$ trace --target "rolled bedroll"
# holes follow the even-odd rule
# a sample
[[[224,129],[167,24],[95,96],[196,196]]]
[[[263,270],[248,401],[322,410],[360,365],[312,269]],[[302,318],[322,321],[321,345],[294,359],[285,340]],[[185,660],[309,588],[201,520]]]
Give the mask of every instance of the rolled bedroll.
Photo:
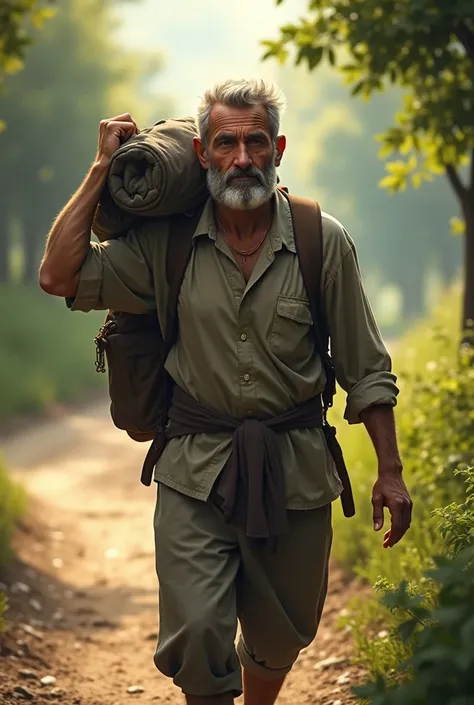
[[[208,198],[206,175],[194,151],[193,140],[198,134],[197,126],[193,117],[161,120],[152,126],[142,130],[122,145],[112,157],[108,177],[95,213],[92,230],[101,242],[122,235],[142,218],[166,217],[176,213],[192,211]]]

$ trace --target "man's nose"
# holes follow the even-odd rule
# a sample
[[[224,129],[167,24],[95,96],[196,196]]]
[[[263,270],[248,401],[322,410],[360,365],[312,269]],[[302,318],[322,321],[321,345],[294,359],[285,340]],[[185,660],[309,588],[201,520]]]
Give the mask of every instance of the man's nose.
[[[242,169],[245,169],[252,165],[252,161],[248,152],[247,147],[245,143],[241,143],[238,148],[238,150],[234,160],[234,165]]]

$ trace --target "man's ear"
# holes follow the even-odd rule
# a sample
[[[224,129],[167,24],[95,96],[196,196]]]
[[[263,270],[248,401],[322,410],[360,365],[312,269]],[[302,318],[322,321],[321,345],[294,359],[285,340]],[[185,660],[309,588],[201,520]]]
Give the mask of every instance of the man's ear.
[[[276,144],[276,149],[275,166],[280,166],[281,161],[286,148],[286,137],[282,135],[277,137]]]
[[[209,169],[209,161],[208,163],[205,147],[203,141],[198,137],[193,137],[193,145],[197,156],[201,164],[204,169]]]

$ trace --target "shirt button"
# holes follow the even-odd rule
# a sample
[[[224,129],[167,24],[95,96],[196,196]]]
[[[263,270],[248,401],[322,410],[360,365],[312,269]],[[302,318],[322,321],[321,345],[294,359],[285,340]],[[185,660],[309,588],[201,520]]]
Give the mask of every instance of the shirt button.
[[[250,379],[250,375],[247,373],[243,375],[243,378],[245,382],[248,382]]]
[[[241,341],[245,342],[247,339],[247,335],[244,333],[243,332],[240,336]]]

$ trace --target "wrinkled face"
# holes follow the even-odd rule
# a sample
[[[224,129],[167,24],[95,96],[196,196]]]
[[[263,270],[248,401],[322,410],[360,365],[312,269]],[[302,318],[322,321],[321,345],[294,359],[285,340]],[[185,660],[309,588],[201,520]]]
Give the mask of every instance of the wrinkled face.
[[[279,164],[285,147],[285,137],[279,137],[274,143],[271,136],[268,114],[264,106],[254,106],[246,108],[237,108],[221,105],[215,105],[211,112],[207,147],[196,139],[196,150],[202,164],[207,170],[207,180],[210,193],[215,201],[235,210],[249,210],[257,208],[270,199],[274,192],[277,184],[276,168]]]

